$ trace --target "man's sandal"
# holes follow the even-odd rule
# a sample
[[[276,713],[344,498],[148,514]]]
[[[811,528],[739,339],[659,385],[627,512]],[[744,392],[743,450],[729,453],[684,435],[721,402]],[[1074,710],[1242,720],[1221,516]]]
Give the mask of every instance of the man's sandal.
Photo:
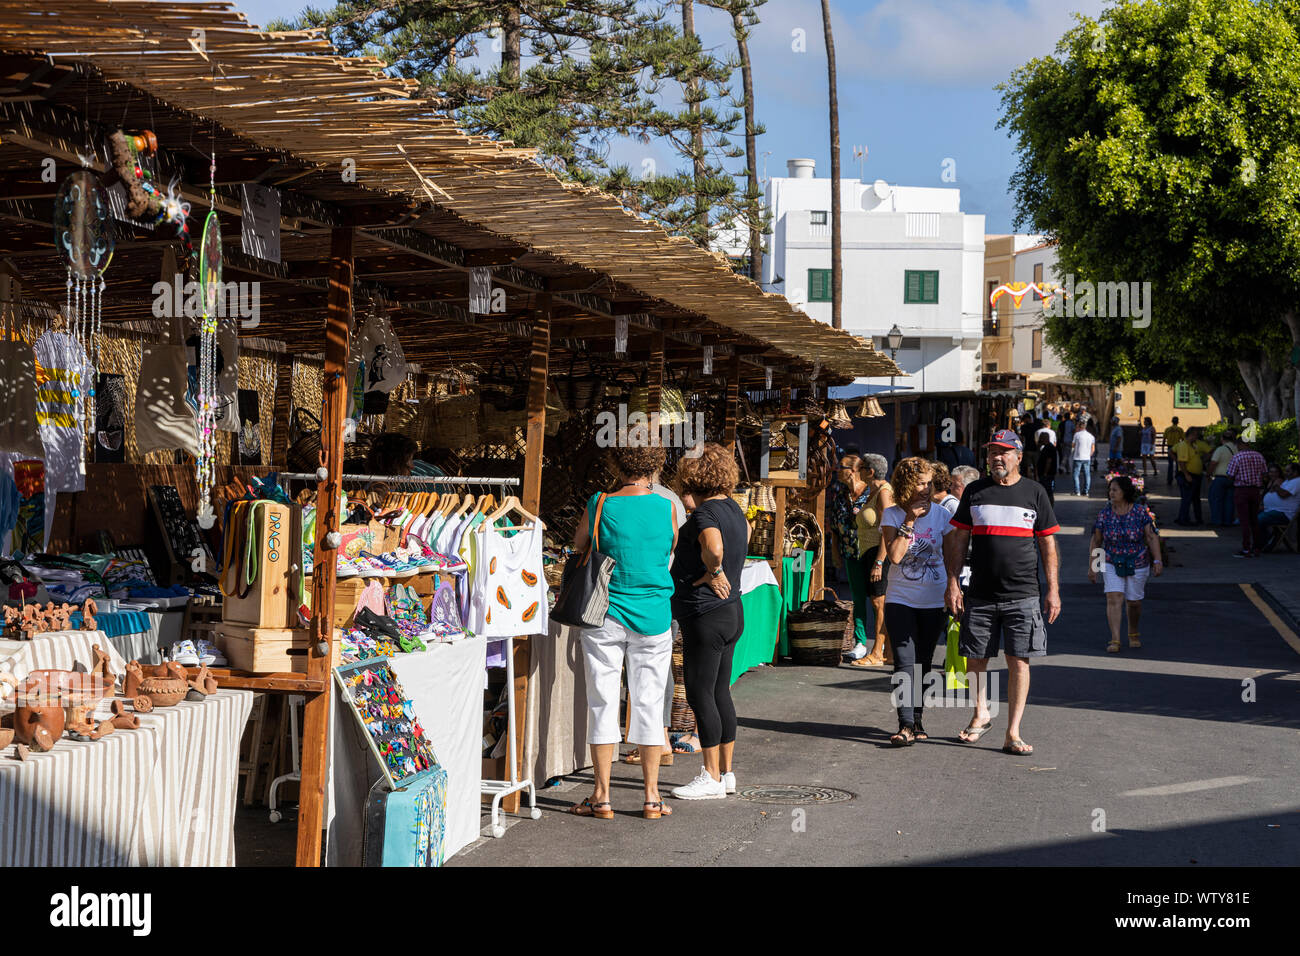
[[[889,738],[890,745],[894,747],[904,747],[911,746],[917,738],[912,728],[905,726],[900,728],[898,732]]]
[[[671,808],[667,806],[661,801],[646,801],[643,806],[643,817],[646,819],[659,819],[663,816],[671,816],[673,812]]]
[[[591,797],[584,799],[581,803],[569,806],[568,813],[582,817],[594,817],[600,819],[613,819],[615,815],[608,801],[593,803]]]
[[[959,735],[959,739],[967,743],[975,743],[984,735],[990,731],[992,727],[992,720],[990,719],[984,723],[977,725],[973,720]]]
[[[1003,745],[1002,752],[1010,755],[1019,756],[1028,756],[1033,754],[1033,747],[1019,738],[1013,738],[1010,742]]]

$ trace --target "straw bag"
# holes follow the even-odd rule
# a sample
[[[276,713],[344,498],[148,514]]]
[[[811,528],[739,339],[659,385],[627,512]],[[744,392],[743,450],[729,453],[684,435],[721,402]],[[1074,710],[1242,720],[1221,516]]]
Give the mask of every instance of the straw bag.
[[[322,446],[321,441],[321,423],[319,418],[304,408],[294,408],[290,424],[290,444],[286,454],[286,461],[290,470],[302,473],[313,473],[320,467]]]
[[[480,422],[479,398],[469,392],[463,375],[459,379],[458,390],[444,395],[435,394],[426,400],[421,414],[425,422],[424,435],[427,443],[439,448],[458,449],[472,447],[479,442]]]
[[[761,482],[754,486],[752,503],[761,511],[768,512],[775,512],[777,508],[775,497],[771,483]]]
[[[788,613],[787,625],[791,655],[796,664],[815,666],[837,666],[841,660],[846,640],[853,640],[852,602],[838,600],[830,588],[822,588],[817,599],[806,602],[798,610]],[[828,600],[821,597],[829,592],[831,596]]]

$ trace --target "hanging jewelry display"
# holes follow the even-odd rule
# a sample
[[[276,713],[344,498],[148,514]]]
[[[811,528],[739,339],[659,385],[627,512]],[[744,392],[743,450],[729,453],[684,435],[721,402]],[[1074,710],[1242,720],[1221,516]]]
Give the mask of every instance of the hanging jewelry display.
[[[56,245],[67,266],[67,295],[64,312],[69,334],[81,348],[86,364],[80,371],[80,377],[71,383],[78,426],[88,434],[93,434],[95,427],[94,391],[98,357],[98,334],[101,322],[101,302],[106,286],[102,277],[112,258],[114,243],[107,193],[91,171],[82,169],[71,173],[62,183],[56,195],[53,218]]]
[[[215,524],[215,515],[211,501],[211,491],[215,478],[216,432],[216,411],[218,392],[216,361],[219,302],[222,296],[222,244],[219,221],[215,206],[215,151],[210,162],[210,210],[206,218],[200,247],[199,266],[200,295],[203,310],[198,361],[198,414],[199,452],[196,468],[196,480],[199,491],[198,523],[206,530]]]

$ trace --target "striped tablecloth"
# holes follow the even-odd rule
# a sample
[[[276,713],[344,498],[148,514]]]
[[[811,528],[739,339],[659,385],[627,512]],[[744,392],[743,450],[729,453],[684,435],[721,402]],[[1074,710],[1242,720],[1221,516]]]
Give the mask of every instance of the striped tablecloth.
[[[110,639],[101,631],[77,631],[39,633],[30,641],[0,640],[0,671],[8,671],[21,680],[31,670],[44,669],[73,670],[90,668],[94,662],[93,646],[97,644],[110,655],[113,672],[120,677],[125,671],[126,659],[114,639]]]
[[[32,754],[23,762],[13,759],[14,745],[0,751],[0,866],[234,866],[234,826],[240,737],[251,708],[252,694],[246,691],[221,691],[202,702],[185,702],[141,716],[140,730],[119,730],[98,741],[82,743],[65,737],[47,754]]]

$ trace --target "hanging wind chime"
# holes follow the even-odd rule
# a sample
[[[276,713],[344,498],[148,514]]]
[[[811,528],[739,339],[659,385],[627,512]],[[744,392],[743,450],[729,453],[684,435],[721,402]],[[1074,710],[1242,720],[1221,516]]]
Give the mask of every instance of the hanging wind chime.
[[[198,439],[199,451],[196,467],[196,477],[199,493],[198,524],[206,530],[215,524],[215,515],[211,501],[211,491],[215,478],[217,382],[217,336],[219,304],[222,294],[222,244],[219,221],[215,205],[215,148],[211,154],[210,167],[209,198],[210,210],[205,219],[199,254],[199,277],[201,302],[203,310],[198,359]]]
[[[64,313],[68,323],[67,332],[80,348],[85,362],[82,368],[73,371],[80,374],[70,383],[78,428],[92,436],[95,430],[95,378],[98,361],[98,336],[102,321],[102,295],[107,287],[102,276],[112,258],[114,242],[106,191],[91,171],[84,169],[71,173],[62,183],[56,195],[53,216],[56,245],[67,267],[67,295]]]

